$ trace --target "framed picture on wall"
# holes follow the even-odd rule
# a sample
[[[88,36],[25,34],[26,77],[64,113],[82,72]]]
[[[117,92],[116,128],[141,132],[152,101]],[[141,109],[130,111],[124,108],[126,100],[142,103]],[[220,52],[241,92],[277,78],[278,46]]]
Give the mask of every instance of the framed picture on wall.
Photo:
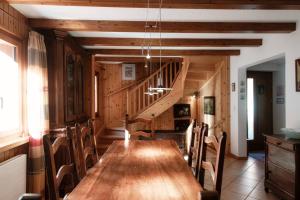
[[[136,79],[136,75],[135,64],[123,64],[122,67],[122,80],[134,80]]]
[[[215,115],[215,97],[213,96],[207,96],[205,97],[204,98],[204,114],[213,115]]]
[[[300,92],[300,59],[297,59],[296,62],[296,91],[299,92]]]

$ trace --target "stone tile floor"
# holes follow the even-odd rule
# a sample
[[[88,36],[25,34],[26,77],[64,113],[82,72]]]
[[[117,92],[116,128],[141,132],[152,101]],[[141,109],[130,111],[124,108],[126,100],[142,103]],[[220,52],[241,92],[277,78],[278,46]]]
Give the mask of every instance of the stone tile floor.
[[[263,154],[259,155],[259,154],[255,155],[255,153],[253,157],[249,156],[248,160],[238,160],[233,158],[227,157],[225,160],[223,178],[223,188],[221,196],[221,200],[276,200],[280,199],[276,197],[271,193],[273,192],[266,193],[264,189],[264,163]],[[210,184],[209,175],[206,175],[206,182],[204,187],[209,190]]]

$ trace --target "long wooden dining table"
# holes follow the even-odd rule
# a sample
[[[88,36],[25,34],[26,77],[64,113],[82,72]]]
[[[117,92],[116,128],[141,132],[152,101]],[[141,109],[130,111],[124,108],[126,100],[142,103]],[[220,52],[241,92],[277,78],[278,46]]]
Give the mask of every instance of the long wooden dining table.
[[[68,196],[69,200],[151,200],[196,200],[200,199],[200,192],[202,188],[193,175],[191,170],[184,159],[176,143],[171,140],[162,140],[144,141],[137,140],[133,141],[115,141],[109,148],[96,165],[89,170],[87,174]]]

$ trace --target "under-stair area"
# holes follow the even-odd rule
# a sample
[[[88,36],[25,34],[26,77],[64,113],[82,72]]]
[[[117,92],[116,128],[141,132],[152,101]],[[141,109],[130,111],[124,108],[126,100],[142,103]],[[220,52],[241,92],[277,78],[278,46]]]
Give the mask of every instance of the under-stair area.
[[[97,148],[99,156],[102,156],[108,148],[114,141],[119,140],[124,140],[125,138],[124,129],[105,129],[101,135],[97,138]]]
[[[141,78],[137,78],[135,82],[122,82],[115,86],[117,78],[111,78],[117,72],[113,68],[114,66],[110,65],[106,68],[108,71],[104,79],[112,79],[114,82],[108,82],[110,88],[107,92],[106,109],[107,109],[106,116],[109,119],[105,125],[105,129],[99,134],[97,139],[98,147],[98,152],[101,156],[113,142],[114,140],[125,140],[125,115],[128,114],[130,120],[139,118],[146,119],[153,119],[160,123],[165,120],[173,118],[173,106],[177,103],[187,103],[186,98],[190,99],[189,102],[194,101],[192,97],[196,91],[201,91],[206,95],[216,95],[223,90],[214,84],[212,89],[209,85],[209,90],[214,91],[210,94],[206,93],[205,85],[215,81],[219,77],[215,75],[221,73],[220,69],[223,65],[221,63],[228,65],[228,59],[223,56],[201,56],[199,57],[186,57],[180,61],[176,60],[165,62],[161,69],[156,66],[155,71]],[[175,132],[175,125],[169,127],[168,131],[160,131],[160,125],[156,124],[156,130],[155,134],[158,138],[171,138],[177,140],[179,144],[183,133]],[[161,93],[150,95],[144,94],[149,91],[149,87],[157,87],[159,83],[160,72],[162,72],[163,87],[172,88],[172,90],[168,90]],[[136,126],[136,130],[146,130],[150,127],[140,126]],[[198,113],[192,113],[191,119],[198,116]],[[198,100],[198,104],[202,105],[201,98]],[[139,66],[138,70],[143,69],[143,66]],[[216,84],[227,81],[224,79]],[[202,109],[193,107],[192,110]],[[166,112],[171,113],[166,117]],[[117,99],[121,99],[118,103]],[[124,109],[119,109],[120,106]],[[164,114],[165,118],[161,115]],[[169,123],[167,121],[163,123]]]

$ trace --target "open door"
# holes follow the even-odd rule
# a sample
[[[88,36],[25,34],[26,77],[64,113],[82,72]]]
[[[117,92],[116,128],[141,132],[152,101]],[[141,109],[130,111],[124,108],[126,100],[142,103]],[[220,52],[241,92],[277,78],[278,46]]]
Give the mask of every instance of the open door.
[[[273,134],[273,102],[272,97],[273,99],[272,84],[272,72],[268,72],[248,71],[247,74],[247,93],[248,131],[248,152],[255,151],[259,151],[264,150],[264,139],[263,134]]]

